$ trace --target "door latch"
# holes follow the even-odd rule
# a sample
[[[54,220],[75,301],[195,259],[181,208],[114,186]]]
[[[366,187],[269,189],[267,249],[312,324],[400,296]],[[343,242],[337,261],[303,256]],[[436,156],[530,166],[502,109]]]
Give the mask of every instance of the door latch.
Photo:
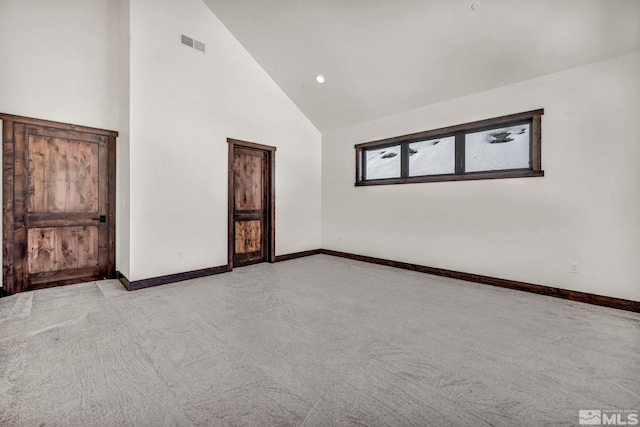
[[[106,215],[100,215],[99,220],[99,222],[103,223],[106,222]]]

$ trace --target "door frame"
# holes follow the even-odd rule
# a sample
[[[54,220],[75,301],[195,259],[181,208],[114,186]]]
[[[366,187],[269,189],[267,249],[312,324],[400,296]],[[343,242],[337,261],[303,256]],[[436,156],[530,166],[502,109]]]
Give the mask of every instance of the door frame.
[[[9,294],[27,290],[28,283],[23,283],[28,254],[28,248],[26,240],[24,217],[16,217],[16,205],[21,202],[24,206],[17,211],[23,213],[27,189],[23,188],[25,169],[20,170],[16,168],[15,148],[15,125],[21,124],[26,125],[53,128],[66,131],[87,133],[106,137],[107,143],[107,213],[108,221],[107,242],[108,248],[106,270],[106,277],[115,277],[116,272],[115,259],[116,231],[116,139],[119,132],[52,121],[0,113],[0,120],[2,120],[3,179],[3,219],[3,287]],[[86,277],[55,282],[50,286],[56,286],[78,282],[84,280],[99,279],[103,277]],[[39,284],[38,288],[48,287]],[[16,240],[16,234],[22,237]]]
[[[233,268],[233,257],[235,246],[234,221],[233,217],[234,209],[234,198],[235,186],[233,168],[235,153],[235,147],[241,147],[260,150],[266,152],[267,162],[267,174],[268,179],[267,186],[267,228],[266,232],[267,238],[267,262],[271,263],[275,263],[275,231],[276,227],[275,222],[275,157],[276,147],[231,138],[227,138],[228,146],[228,267],[230,272]]]

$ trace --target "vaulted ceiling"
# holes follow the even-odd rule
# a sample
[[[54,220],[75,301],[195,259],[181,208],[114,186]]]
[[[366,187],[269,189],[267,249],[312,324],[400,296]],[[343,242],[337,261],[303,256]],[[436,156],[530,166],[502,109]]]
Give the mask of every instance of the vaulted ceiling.
[[[640,0],[419,0],[203,0],[214,13],[316,126],[322,131],[353,125],[430,104],[502,86],[569,68],[640,50]],[[321,85],[314,80],[317,74],[325,75],[327,81]]]

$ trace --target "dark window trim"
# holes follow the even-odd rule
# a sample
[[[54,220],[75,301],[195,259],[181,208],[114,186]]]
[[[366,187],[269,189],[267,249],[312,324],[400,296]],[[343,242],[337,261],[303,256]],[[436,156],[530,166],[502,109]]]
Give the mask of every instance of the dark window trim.
[[[530,111],[436,129],[363,143],[355,145],[356,153],[356,186],[382,185],[433,182],[534,177],[541,177],[545,175],[541,165],[541,117],[544,113],[544,108]],[[504,125],[518,124],[519,123],[530,123],[531,152],[530,159],[530,168],[525,169],[472,172],[464,172],[464,140],[465,134],[486,130]],[[455,136],[456,151],[455,174],[409,177],[407,148],[409,143],[417,142],[429,139]],[[397,145],[401,145],[401,168],[402,178],[392,178],[373,180],[364,180],[366,172],[365,150],[374,148],[379,149]]]

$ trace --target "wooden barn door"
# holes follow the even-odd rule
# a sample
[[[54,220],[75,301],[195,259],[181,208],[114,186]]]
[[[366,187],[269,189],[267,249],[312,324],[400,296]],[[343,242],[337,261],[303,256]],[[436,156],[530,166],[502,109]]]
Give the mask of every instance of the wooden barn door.
[[[229,253],[229,267],[253,264],[268,261],[273,261],[274,251],[273,172],[275,147],[268,146],[229,139]]]
[[[4,195],[4,284],[10,293],[98,279],[114,275],[115,269],[115,199],[115,132],[11,116],[0,116],[3,120],[4,134]]]

